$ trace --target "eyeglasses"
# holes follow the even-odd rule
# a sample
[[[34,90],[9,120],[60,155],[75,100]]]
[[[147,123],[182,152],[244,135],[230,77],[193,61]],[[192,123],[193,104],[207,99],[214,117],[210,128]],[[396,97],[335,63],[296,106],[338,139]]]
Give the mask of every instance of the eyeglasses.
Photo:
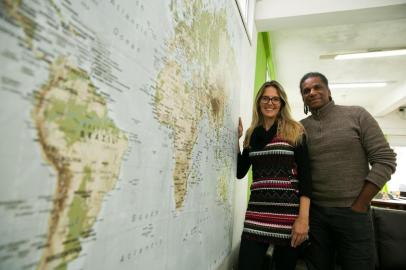
[[[268,104],[270,100],[272,103],[273,104],[280,104],[281,100],[281,98],[277,96],[269,97],[271,96],[263,96],[260,98],[260,102],[263,104]]]

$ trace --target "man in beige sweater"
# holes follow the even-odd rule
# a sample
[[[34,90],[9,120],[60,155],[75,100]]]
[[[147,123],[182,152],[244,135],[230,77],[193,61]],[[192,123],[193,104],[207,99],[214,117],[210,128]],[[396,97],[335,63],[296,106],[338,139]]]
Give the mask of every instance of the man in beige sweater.
[[[310,110],[311,115],[301,121],[306,130],[309,155],[313,181],[313,189],[312,204],[310,212],[310,236],[311,244],[308,250],[307,262],[309,269],[316,269],[320,270],[333,269],[336,250],[338,254],[338,259],[343,270],[354,269],[374,269],[374,249],[372,221],[370,215],[370,202],[375,195],[390,178],[396,167],[396,155],[389,146],[376,120],[362,107],[336,105],[332,99],[327,79],[323,74],[315,72],[305,74],[300,82],[300,88],[305,107],[305,114]]]

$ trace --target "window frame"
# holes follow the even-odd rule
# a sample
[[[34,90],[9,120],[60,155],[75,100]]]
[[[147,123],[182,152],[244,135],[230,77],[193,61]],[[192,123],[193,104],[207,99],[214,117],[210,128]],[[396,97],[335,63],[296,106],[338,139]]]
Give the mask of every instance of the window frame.
[[[250,45],[252,44],[252,38],[253,32],[254,20],[255,0],[235,0],[239,13],[241,19]]]

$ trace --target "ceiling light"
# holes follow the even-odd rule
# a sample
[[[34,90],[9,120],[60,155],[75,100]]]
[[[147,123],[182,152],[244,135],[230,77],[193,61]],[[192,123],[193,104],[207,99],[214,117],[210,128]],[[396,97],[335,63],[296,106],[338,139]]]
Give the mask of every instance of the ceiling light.
[[[356,82],[358,83],[335,83],[329,84],[329,86],[331,89],[348,88],[363,88],[380,87],[385,87],[387,84],[387,82],[364,82],[360,83]]]
[[[351,53],[339,54],[335,55],[334,59],[337,60],[359,59],[366,58],[373,58],[382,57],[395,56],[406,55],[406,49],[394,49],[392,50],[382,50],[370,51]]]

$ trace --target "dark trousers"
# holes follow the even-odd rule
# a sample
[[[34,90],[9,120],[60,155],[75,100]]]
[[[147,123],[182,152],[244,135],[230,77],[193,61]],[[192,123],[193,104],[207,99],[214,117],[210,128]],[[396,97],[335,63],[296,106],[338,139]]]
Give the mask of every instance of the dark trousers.
[[[238,270],[266,270],[271,269],[271,263],[270,258],[266,256],[269,245],[268,243],[263,243],[256,241],[242,238],[240,247],[239,256]],[[294,270],[295,268],[298,257],[298,250],[289,246],[274,246],[274,252],[272,258],[272,269],[279,270]]]
[[[306,252],[306,263],[309,270],[323,270],[334,269],[334,265],[336,260],[343,270],[370,270],[374,269],[375,259],[373,229],[370,211],[363,213],[354,212],[350,207],[323,207],[311,205],[310,212],[310,241],[311,243]]]

